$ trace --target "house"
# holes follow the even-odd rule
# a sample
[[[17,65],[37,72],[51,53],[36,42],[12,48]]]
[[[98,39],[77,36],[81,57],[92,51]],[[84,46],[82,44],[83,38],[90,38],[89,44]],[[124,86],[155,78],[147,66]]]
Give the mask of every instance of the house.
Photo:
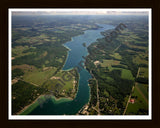
[[[94,64],[95,65],[97,66],[100,62],[99,61],[95,61]]]
[[[130,103],[134,104],[135,103],[135,99],[130,99]]]

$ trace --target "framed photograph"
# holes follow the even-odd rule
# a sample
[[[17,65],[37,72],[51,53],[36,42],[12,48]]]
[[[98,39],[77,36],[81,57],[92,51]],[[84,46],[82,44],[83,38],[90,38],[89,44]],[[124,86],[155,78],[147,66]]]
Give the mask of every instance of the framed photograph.
[[[58,1],[54,0],[38,1],[22,1],[16,0],[15,2],[11,1],[7,1],[3,2],[1,12],[2,21],[1,26],[2,30],[0,47],[1,49],[1,60],[0,65],[2,73],[0,91],[1,97],[0,104],[1,122],[5,128],[10,128],[14,127],[18,128],[23,126],[27,128],[46,127],[44,128],[57,127],[69,127],[73,126],[78,127],[110,127],[114,128],[121,127],[126,128],[133,127],[156,128],[160,126],[159,121],[159,114],[160,89],[158,85],[159,59],[158,55],[159,29],[160,16],[159,14],[160,8],[157,0],[153,1],[149,0],[145,2],[140,0],[129,1],[123,0],[118,1],[114,0],[103,0],[99,1],[95,0],[82,1]]]
[[[151,9],[92,9],[62,8],[56,9],[31,9],[9,9],[9,100],[9,119],[95,119],[119,119],[142,119],[140,120],[152,119],[152,109],[151,105],[152,101],[151,67],[152,63],[151,52],[152,48],[151,35]]]

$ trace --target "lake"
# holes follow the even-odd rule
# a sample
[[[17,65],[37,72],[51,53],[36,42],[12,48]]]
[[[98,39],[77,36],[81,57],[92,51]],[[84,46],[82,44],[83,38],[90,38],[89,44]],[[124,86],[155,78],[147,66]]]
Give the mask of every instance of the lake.
[[[28,115],[71,115],[75,115],[83,106],[89,102],[90,94],[90,89],[88,85],[88,81],[91,77],[90,73],[84,68],[82,68],[82,69],[79,73],[80,78],[79,81],[78,91],[76,96],[74,100],[69,99],[65,98],[61,98],[57,100],[54,96],[42,105],[37,104],[35,108],[31,111],[30,111]],[[63,68],[63,70],[68,70],[78,66],[78,65],[80,61],[84,61],[84,57],[83,59],[82,56],[86,57],[88,53],[87,48],[91,43],[95,42],[98,38],[102,38],[103,36],[99,33],[105,30],[116,28],[114,26],[105,24],[98,24],[101,28],[94,30],[87,30],[81,35],[73,37],[71,41],[65,43],[64,46],[70,49],[68,52],[68,56],[65,64]],[[86,43],[86,47],[83,46],[83,43]],[[31,107],[27,108],[30,109],[30,108]]]

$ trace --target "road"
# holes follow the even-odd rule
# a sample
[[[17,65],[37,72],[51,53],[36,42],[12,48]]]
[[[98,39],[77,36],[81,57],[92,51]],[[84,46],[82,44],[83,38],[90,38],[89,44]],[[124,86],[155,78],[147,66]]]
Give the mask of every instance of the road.
[[[97,90],[97,105],[96,105],[98,109],[98,115],[100,115],[99,104],[99,90],[98,85],[98,81],[99,80],[95,79],[96,80]]]
[[[134,92],[134,87],[138,87],[136,85],[139,83],[135,82],[135,84],[132,88],[132,90],[128,99],[125,109],[123,113],[124,116],[128,107],[128,105],[130,101],[133,90]],[[140,70],[140,68],[139,66],[136,78],[138,78]]]
[[[98,81],[93,74],[91,70],[90,74],[92,75],[96,82],[97,90],[97,102],[95,110],[99,113],[97,114],[100,115],[99,102],[99,94]],[[96,110],[96,108],[97,108],[97,109]]]
[[[113,54],[115,52],[120,48],[121,45],[121,43],[118,47],[113,50]]]
[[[134,91],[134,87],[133,85],[132,90],[128,99],[125,109],[123,113],[124,116],[128,107],[128,103],[129,104],[132,93]],[[136,82],[135,85],[137,84]]]

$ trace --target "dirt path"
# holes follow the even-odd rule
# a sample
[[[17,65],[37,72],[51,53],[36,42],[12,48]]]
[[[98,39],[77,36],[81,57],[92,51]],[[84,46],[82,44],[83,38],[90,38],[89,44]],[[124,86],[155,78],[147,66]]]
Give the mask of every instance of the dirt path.
[[[140,66],[138,69],[138,72],[136,78],[138,78],[140,70]]]
[[[95,79],[96,80],[97,88],[97,105],[98,111],[98,115],[100,115],[99,104],[99,92],[98,85],[98,81],[99,80]]]
[[[118,47],[113,50],[113,53],[117,51],[121,45],[121,43]]]
[[[92,106],[92,110],[93,109],[98,112],[97,108],[96,108]]]
[[[41,86],[34,83],[25,81],[26,80],[21,79],[20,80],[33,85],[39,87]]]
[[[128,107],[128,103],[129,104],[132,93],[134,91],[134,87],[133,85],[132,90],[129,97],[124,111],[123,115],[125,115],[126,111]],[[135,85],[136,87],[136,82]]]
[[[98,115],[100,115],[99,102],[99,92],[98,85],[98,81],[93,74],[91,70],[90,74],[92,75],[96,82],[97,90],[97,104],[96,105],[98,109],[99,110],[95,109],[98,113]]]
[[[128,105],[130,101],[133,90],[134,92],[134,87],[137,87],[137,84],[139,83],[135,82],[135,84],[132,88],[132,90],[129,97],[123,114],[124,116],[128,107]],[[136,78],[138,78],[140,70],[140,66],[138,69]],[[141,93],[142,93],[142,92],[141,91]]]

